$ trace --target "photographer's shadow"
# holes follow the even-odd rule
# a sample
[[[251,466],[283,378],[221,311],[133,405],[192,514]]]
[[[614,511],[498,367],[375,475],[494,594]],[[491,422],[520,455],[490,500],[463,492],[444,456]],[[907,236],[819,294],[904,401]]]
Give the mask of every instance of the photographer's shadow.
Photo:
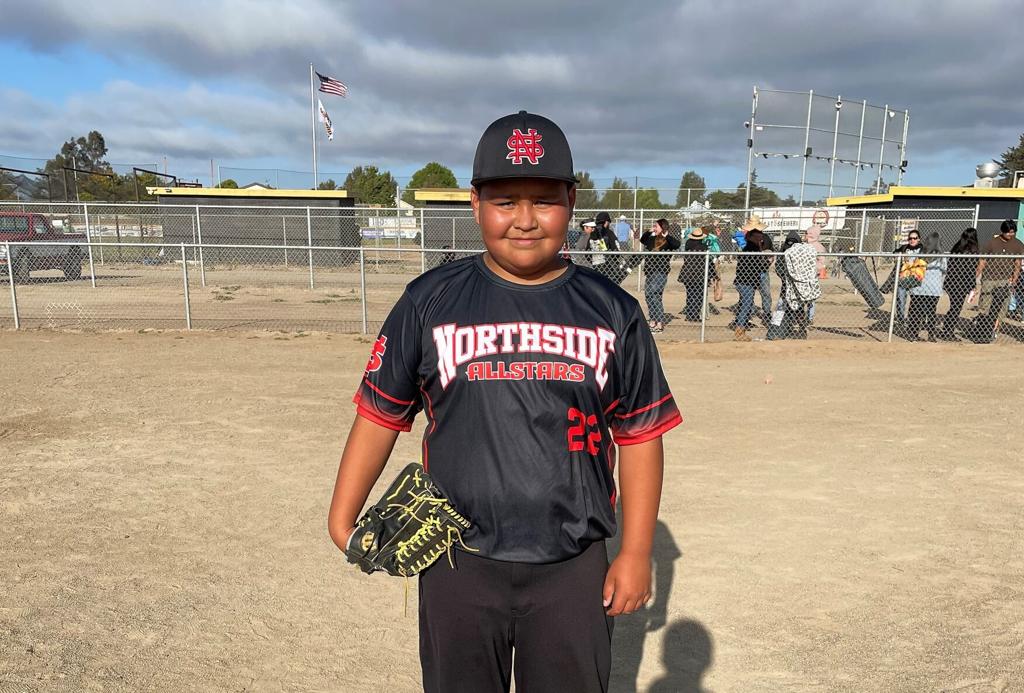
[[[666,627],[668,608],[675,572],[675,563],[681,557],[681,553],[666,525],[660,521],[656,525],[652,554],[653,566],[653,597],[647,608],[630,615],[616,617],[613,638],[613,657],[610,687],[611,693],[636,693],[637,680],[648,634],[664,629],[662,659],[665,673],[653,682],[648,690],[654,693],[697,693],[703,691],[701,680],[712,662],[713,643],[710,634],[700,622],[687,619],[679,620]],[[610,556],[618,554],[620,534],[610,545]],[[621,507],[619,520],[621,525]]]

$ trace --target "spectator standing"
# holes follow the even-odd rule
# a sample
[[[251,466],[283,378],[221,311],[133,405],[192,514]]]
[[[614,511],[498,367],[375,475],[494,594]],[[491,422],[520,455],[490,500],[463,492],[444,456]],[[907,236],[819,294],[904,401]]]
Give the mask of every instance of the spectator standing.
[[[745,247],[746,241],[746,235],[742,228],[736,228],[732,236],[733,241],[738,251],[743,251]]]
[[[777,311],[773,314],[767,338],[774,339],[791,337],[806,338],[808,319],[808,308],[821,294],[817,268],[817,250],[808,243],[802,242],[798,231],[792,231],[788,234],[782,249],[783,254],[776,263],[776,272],[780,277],[782,286]]]
[[[1018,272],[1018,279],[1011,294],[1008,309],[1008,317],[1020,321],[1024,321],[1024,271]],[[1017,239],[1021,239],[1015,222],[1011,220],[1007,220],[1008,223],[1013,225]]]
[[[590,250],[590,245],[591,237],[596,228],[596,222],[592,219],[587,219],[580,223],[580,230],[576,235],[575,241],[569,247],[575,250]],[[589,254],[577,254],[572,256],[575,263],[586,266],[592,266],[592,256]]]
[[[734,324],[735,330],[734,337],[736,341],[752,341],[746,330],[753,326],[748,322],[753,310],[754,296],[760,284],[760,275],[768,270],[767,259],[762,253],[764,246],[764,235],[761,230],[753,229],[746,234],[744,249],[737,262],[736,276],[734,280],[740,299],[736,320]]]
[[[805,234],[806,242],[816,251],[816,270],[819,281],[825,278],[826,264],[826,260],[824,256],[826,249],[820,241],[822,230],[821,225],[813,224],[806,230]],[[813,323],[815,310],[815,301],[811,301],[808,306],[807,311],[807,317],[809,325]]]
[[[615,234],[620,249],[624,251],[633,249],[633,227],[629,224],[625,215],[620,215],[615,225]]]
[[[894,283],[896,294],[896,307],[897,313],[896,318],[901,321],[906,321],[907,317],[908,290],[900,286],[898,278],[894,278]],[[920,235],[919,231],[915,229],[909,232],[907,243],[899,246],[893,252],[899,254],[915,255],[921,253]]]
[[[1004,317],[1009,298],[1020,277],[1021,271],[1021,257],[1024,253],[1024,244],[1016,236],[1017,226],[1015,221],[1007,219],[1000,224],[1000,234],[992,238],[982,249],[982,255],[1003,255],[1016,257],[981,259],[976,270],[976,281],[980,280],[981,290],[979,309],[984,313],[994,315],[996,319],[993,329],[997,331],[999,318]]]
[[[646,250],[643,268],[645,275],[645,294],[648,310],[649,323],[653,332],[660,332],[664,330],[665,315],[663,301],[663,294],[670,268],[671,257],[670,253],[680,248],[680,241],[668,234],[669,226],[668,221],[663,218],[655,222],[650,231],[645,232],[640,238],[640,242]]]
[[[704,266],[707,249],[704,243],[704,232],[700,227],[696,227],[688,234],[683,250],[690,254],[684,256],[683,263],[678,278],[684,285],[686,294],[685,299],[685,306],[682,312],[686,321],[697,322],[701,320],[701,313],[705,295],[705,285]]]
[[[959,322],[961,310],[966,299],[974,288],[978,260],[977,256],[979,249],[976,228],[970,227],[963,231],[961,237],[950,250],[951,254],[958,256],[950,259],[943,288],[949,297],[950,306],[943,319],[942,328],[938,335],[939,339],[950,341],[955,340],[955,330]]]
[[[610,278],[617,277],[620,264],[619,256],[605,254],[609,251],[618,251],[617,240],[611,226],[611,218],[607,212],[600,212],[597,216],[594,226],[584,225],[583,235],[578,243],[578,248],[592,251],[590,258],[591,267]]]
[[[940,252],[940,238],[938,233],[932,232],[925,240],[920,253],[927,262],[924,277],[919,285],[909,290],[910,299],[907,337],[909,341],[917,341],[922,327],[926,329],[928,342],[937,342],[935,327],[937,305],[942,292],[948,265],[947,257],[933,257]]]
[[[712,302],[722,300],[722,292],[720,274],[718,270],[721,259],[721,248],[719,238],[720,226],[716,223],[709,226],[702,227],[705,234],[704,244],[711,257],[708,272],[708,286],[712,291],[711,296],[708,300],[708,310],[715,315],[719,315],[719,311]]]
[[[766,256],[761,260],[765,261],[763,272],[759,275],[757,285],[761,298],[761,311],[762,317],[765,321],[769,320],[773,308],[771,294],[769,269],[774,258],[770,256]],[[756,230],[762,233],[762,244],[760,252],[774,252],[774,245],[770,237],[766,232],[766,226],[758,215],[752,215],[740,229],[749,236],[750,231]]]

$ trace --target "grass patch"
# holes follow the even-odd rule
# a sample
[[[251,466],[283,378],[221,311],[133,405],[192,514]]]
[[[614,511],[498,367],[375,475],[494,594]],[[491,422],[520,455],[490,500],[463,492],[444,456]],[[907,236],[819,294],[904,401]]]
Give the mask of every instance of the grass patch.
[[[285,299],[279,298],[275,298],[270,300],[272,302],[278,303],[285,302]]]
[[[212,300],[223,301],[227,301],[234,300],[235,296],[228,294],[215,294]]]

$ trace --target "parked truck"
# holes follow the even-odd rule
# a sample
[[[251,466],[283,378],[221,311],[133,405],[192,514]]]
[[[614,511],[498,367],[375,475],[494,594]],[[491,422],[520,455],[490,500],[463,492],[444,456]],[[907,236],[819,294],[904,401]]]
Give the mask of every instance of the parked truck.
[[[57,269],[62,271],[68,280],[81,279],[82,263],[85,254],[81,246],[87,242],[85,234],[74,233],[69,226],[62,225],[58,229],[46,215],[34,212],[0,211],[0,274],[12,275],[17,283],[28,283],[32,271]],[[29,241],[33,245],[19,245]]]

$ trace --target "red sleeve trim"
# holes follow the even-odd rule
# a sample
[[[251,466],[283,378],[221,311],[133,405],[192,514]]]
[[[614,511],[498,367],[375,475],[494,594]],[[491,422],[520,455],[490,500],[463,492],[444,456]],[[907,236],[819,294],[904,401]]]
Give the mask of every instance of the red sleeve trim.
[[[659,406],[670,399],[672,399],[672,394],[670,393],[658,401],[646,406],[625,414],[615,414],[616,418],[625,419],[630,418],[644,412]]]
[[[397,422],[386,419],[361,404],[357,406],[357,414],[362,417],[376,424],[388,429],[403,432],[409,432],[412,427],[412,422]]]
[[[617,445],[633,445],[646,442],[662,435],[679,424],[683,421],[681,414],[677,413],[661,424],[652,429],[642,431],[634,436],[625,436],[617,433],[613,433],[614,440]]]
[[[604,411],[604,415],[607,416],[619,403],[621,399],[615,399]]]
[[[364,382],[375,392],[386,399],[396,404],[403,406],[407,406],[413,404],[413,401],[404,401],[393,397],[384,392],[367,379],[364,378]]]

